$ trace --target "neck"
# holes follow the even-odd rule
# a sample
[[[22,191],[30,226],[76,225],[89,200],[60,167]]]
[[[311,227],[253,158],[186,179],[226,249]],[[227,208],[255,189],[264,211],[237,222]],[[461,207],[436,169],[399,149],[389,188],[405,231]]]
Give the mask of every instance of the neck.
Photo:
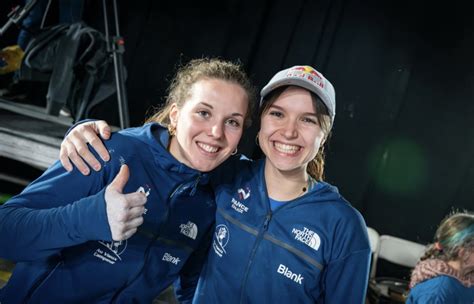
[[[297,170],[289,171],[282,171],[275,168],[267,163],[265,165],[265,178],[268,195],[273,199],[280,201],[288,201],[296,198],[302,195],[308,191],[308,182],[309,176],[306,171],[306,168],[301,168]]]
[[[176,136],[170,136],[169,139],[169,143],[167,149],[174,158],[180,162],[192,168],[193,168],[189,162],[182,156],[181,149],[177,140]]]

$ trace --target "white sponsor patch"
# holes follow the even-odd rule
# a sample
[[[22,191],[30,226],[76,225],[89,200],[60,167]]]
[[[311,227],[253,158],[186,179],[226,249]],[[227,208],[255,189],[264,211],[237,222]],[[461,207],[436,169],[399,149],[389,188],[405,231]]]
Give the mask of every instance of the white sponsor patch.
[[[289,279],[294,281],[294,282],[299,284],[302,285],[302,282],[304,278],[301,274],[294,273],[286,266],[282,264],[280,264],[277,270],[278,273],[281,274]]]
[[[239,201],[238,201],[234,198],[232,198],[232,208],[236,211],[240,213],[247,212],[248,212],[249,208],[245,205]]]
[[[175,265],[179,265],[178,264],[181,260],[180,261],[179,257],[175,257],[168,253],[165,253],[163,257],[162,256],[162,260],[170,263]]]
[[[295,234],[295,239],[299,241],[304,243],[310,247],[315,250],[318,250],[320,246],[321,242],[319,235],[313,231],[305,227],[304,226],[303,230],[298,230],[300,229],[293,228],[292,233]]]

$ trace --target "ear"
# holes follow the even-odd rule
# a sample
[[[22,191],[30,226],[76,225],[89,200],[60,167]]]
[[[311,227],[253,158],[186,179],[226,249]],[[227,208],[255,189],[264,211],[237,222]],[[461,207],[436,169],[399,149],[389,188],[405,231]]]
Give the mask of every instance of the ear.
[[[173,103],[171,106],[171,108],[169,114],[170,125],[174,128],[176,128],[177,122],[179,117],[179,113],[180,113],[179,109],[176,103]]]

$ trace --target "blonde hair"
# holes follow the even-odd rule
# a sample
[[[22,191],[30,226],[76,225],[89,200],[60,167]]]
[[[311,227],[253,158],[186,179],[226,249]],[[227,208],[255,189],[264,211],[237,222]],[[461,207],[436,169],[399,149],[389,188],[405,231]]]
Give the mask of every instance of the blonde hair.
[[[249,102],[245,119],[245,128],[251,124],[251,114],[255,106],[256,100],[255,88],[251,83],[247,75],[240,64],[222,60],[217,58],[203,58],[189,61],[186,65],[179,67],[167,91],[168,92],[164,106],[148,118],[145,122],[157,122],[169,126],[170,123],[169,116],[173,102],[181,109],[189,96],[192,86],[197,82],[204,79],[215,79],[228,81],[236,84],[242,87],[246,93]]]
[[[421,260],[432,259],[432,258],[441,259],[447,261],[458,259],[460,249],[469,246],[474,246],[474,214],[466,211],[464,212],[454,212],[447,216],[440,224],[435,234],[434,243],[430,245]]]
[[[328,141],[331,133],[332,126],[332,122],[327,108],[318,96],[312,92],[310,92],[316,112],[316,116],[319,124],[321,128],[324,133],[324,144],[320,146],[320,147],[314,159],[313,159],[308,163],[306,171],[310,176],[318,181],[324,181],[324,172],[325,158],[324,147]],[[260,117],[268,111],[270,107],[283,92],[289,86],[283,86],[274,90],[266,96],[262,104],[260,111]]]

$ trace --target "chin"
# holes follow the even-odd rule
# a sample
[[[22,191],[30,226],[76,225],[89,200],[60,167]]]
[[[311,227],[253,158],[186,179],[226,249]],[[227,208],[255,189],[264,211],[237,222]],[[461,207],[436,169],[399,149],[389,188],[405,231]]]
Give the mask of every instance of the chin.
[[[292,171],[302,167],[302,164],[297,163],[279,162],[273,162],[275,168],[281,171]]]
[[[219,163],[210,163],[206,164],[200,163],[202,164],[195,164],[193,167],[197,170],[201,172],[208,172],[213,170],[221,164]]]

